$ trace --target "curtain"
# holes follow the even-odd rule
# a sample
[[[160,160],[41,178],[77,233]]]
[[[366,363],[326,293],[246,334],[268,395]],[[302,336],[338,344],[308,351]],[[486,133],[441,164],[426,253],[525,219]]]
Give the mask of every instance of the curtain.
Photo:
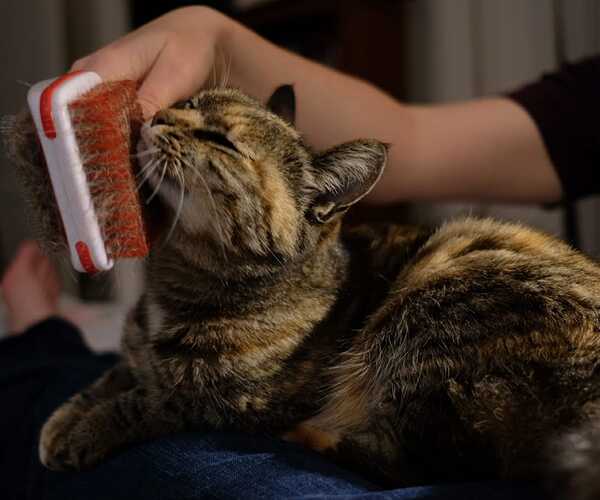
[[[401,60],[405,65],[404,72],[407,78],[408,100],[424,102],[454,101],[506,91],[539,77],[542,73],[557,68],[563,60],[574,60],[600,51],[600,3],[595,0],[417,0],[403,4],[402,30],[404,34]],[[411,217],[420,222],[433,223],[464,213],[521,221],[560,236],[565,236],[564,215],[560,209],[550,210],[535,206],[442,204],[412,206]],[[578,204],[577,211],[583,249],[593,255],[600,254],[600,235],[598,215],[600,204],[595,200],[587,200]]]

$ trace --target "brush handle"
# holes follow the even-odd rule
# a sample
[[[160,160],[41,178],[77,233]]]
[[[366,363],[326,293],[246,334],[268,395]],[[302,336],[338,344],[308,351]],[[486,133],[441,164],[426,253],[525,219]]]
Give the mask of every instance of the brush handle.
[[[55,79],[39,82],[30,89],[28,95],[28,103],[42,147],[59,211],[62,219],[73,267],[80,272],[94,273],[111,269],[114,261],[108,256],[90,193],[84,166],[85,159],[81,157],[68,107],[70,103],[101,83],[101,78],[94,72],[74,72]]]

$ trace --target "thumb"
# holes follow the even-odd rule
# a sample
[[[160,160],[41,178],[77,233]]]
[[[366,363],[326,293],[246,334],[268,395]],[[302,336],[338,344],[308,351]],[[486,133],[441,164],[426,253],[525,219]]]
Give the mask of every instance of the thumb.
[[[190,49],[176,43],[176,40],[169,40],[159,53],[151,68],[143,80],[137,95],[145,118],[151,117],[159,110],[172,105],[176,102],[185,99],[198,92],[205,83],[213,63],[213,47],[208,44],[196,46],[192,54]]]
[[[144,37],[136,36],[136,31],[122,39],[102,48],[91,54],[76,61],[71,67],[71,71],[92,71],[97,73],[103,81],[130,80],[141,81],[149,71],[166,43],[166,36],[162,33],[149,33]]]

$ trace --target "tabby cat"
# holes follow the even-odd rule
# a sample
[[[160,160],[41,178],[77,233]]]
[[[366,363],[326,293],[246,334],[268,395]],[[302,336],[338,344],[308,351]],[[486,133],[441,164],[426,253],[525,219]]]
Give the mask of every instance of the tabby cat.
[[[563,478],[582,498],[600,490],[589,461],[600,448],[593,423],[600,418],[600,267],[557,240],[521,226],[474,219],[453,221],[434,231],[388,225],[342,229],[343,212],[367,194],[382,174],[388,146],[374,140],[355,140],[319,153],[312,152],[293,127],[294,93],[290,85],[277,89],[267,107],[233,89],[213,89],[157,114],[141,133],[140,152],[146,159],[144,172],[166,214],[177,222],[147,260],[145,292],[126,322],[121,363],[57,410],[42,428],[40,458],[52,470],[89,468],[124,446],[180,430],[225,429],[272,433],[320,451],[382,481],[400,485],[494,477],[513,478],[539,477],[542,470],[554,466],[552,478]]]

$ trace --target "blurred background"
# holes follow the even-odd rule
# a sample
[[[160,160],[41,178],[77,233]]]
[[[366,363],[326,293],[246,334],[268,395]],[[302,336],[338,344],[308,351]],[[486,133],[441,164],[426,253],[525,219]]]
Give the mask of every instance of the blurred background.
[[[207,2],[154,0],[1,0],[0,5],[0,60],[3,69],[0,79],[0,116],[15,113],[24,105],[27,84],[63,73],[72,61],[173,8],[193,4],[210,5],[238,19],[270,40],[324,63],[369,80],[398,98],[408,102],[433,102],[450,101],[508,91],[557,67],[564,61],[571,61],[600,51],[600,0],[228,0]],[[576,205],[559,207],[447,204],[420,204],[387,209],[385,215],[404,222],[435,223],[462,213],[491,216],[524,222],[564,238],[593,256],[600,257],[600,202],[591,197]],[[10,164],[0,155],[0,265],[4,267],[20,241],[30,235],[21,192]],[[135,262],[119,266],[112,277],[89,281],[67,272],[67,287],[74,295],[90,299],[110,299],[109,305],[126,309],[139,293],[141,283]]]

